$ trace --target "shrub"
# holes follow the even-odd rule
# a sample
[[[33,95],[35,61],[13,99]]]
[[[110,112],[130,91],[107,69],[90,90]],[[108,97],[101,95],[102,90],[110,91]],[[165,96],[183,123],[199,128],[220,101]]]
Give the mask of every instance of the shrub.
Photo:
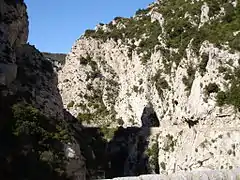
[[[159,154],[158,156],[159,150],[158,142],[156,140],[148,150],[147,148],[147,155],[148,155],[150,160],[149,162],[153,167],[156,173],[159,173],[159,167],[158,160]]]
[[[237,84],[232,84],[230,88],[226,94],[227,96],[225,103],[231,105],[232,105],[237,109],[239,110],[240,106],[240,87],[239,83]]]
[[[151,53],[148,51],[146,54],[145,53],[141,59],[142,64],[144,65],[149,61],[151,57]]]
[[[228,71],[229,70],[225,67],[221,66],[218,68],[219,73],[224,73]]]
[[[167,81],[163,78],[160,78],[157,82],[158,85],[159,83],[159,86],[163,89],[169,89],[170,88]]]
[[[186,87],[186,88],[185,90],[190,92],[194,79],[195,74],[196,70],[194,69],[192,65],[190,65],[187,70],[187,72],[188,78],[187,76],[183,76],[183,79],[182,80]]]
[[[240,51],[240,33],[238,33],[238,34],[230,43],[230,47],[238,51]]]
[[[120,119],[117,119],[117,123],[121,126],[125,123],[124,122],[122,118],[118,118]]]
[[[70,108],[74,106],[75,102],[73,101],[72,101],[68,103],[67,108]]]
[[[172,153],[174,150],[174,148],[176,144],[176,140],[174,140],[174,137],[172,135],[168,134],[166,136],[166,141],[163,148],[164,151],[169,152],[171,151]]]
[[[87,37],[90,37],[95,35],[96,31],[95,30],[91,30],[89,29],[87,30],[86,30],[84,35]]]
[[[208,96],[209,95],[212,93],[217,93],[219,90],[219,88],[217,84],[215,83],[209,83],[209,84],[205,86],[205,92]]]
[[[230,74],[228,81],[229,79],[230,88],[227,89],[226,92],[220,91],[217,95],[217,103],[220,107],[221,106],[225,104],[232,105],[236,108],[234,109],[240,110],[240,68],[236,68],[235,67],[234,72],[233,71],[231,76]]]
[[[13,117],[13,121],[14,123],[12,127],[13,134],[15,138],[16,146],[17,150],[15,156],[30,163],[30,166],[26,165],[18,168],[22,170],[25,169],[24,172],[25,175],[34,175],[33,179],[37,179],[39,175],[43,175],[41,173],[49,172],[51,174],[43,174],[46,178],[48,175],[56,173],[60,175],[66,170],[64,169],[65,163],[65,157],[61,149],[54,146],[56,144],[63,145],[63,143],[71,142],[71,140],[68,134],[69,134],[63,122],[57,122],[42,115],[38,110],[27,104],[16,104],[12,107]],[[31,148],[25,148],[29,146]]]
[[[138,9],[135,14],[138,15],[144,15],[148,13],[148,9]]]
[[[116,131],[117,131],[118,128],[109,128],[104,126],[100,128],[100,131],[104,134],[104,138],[109,141],[109,140],[113,139],[114,136]]]
[[[199,70],[201,75],[203,76],[206,71],[206,68],[209,58],[208,56],[210,55],[204,53],[204,55],[203,53],[201,57],[202,59],[199,65]]]
[[[93,115],[89,113],[79,113],[77,117],[77,119],[81,122],[87,122],[85,123],[90,124],[92,119],[93,119]]]

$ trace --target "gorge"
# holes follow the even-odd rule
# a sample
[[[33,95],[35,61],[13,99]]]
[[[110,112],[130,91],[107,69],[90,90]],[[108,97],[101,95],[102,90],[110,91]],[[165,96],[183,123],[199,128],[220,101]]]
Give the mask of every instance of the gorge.
[[[240,90],[240,0],[158,0],[144,9],[139,9],[132,18],[117,17],[108,24],[98,24],[95,30],[88,30],[76,41],[68,54],[55,54],[47,52],[41,52],[27,42],[28,36],[28,21],[27,8],[23,1],[0,0],[0,106],[1,128],[0,173],[1,179],[27,180],[34,179],[72,179],[76,180],[95,179],[176,179],[240,179],[240,173]]]

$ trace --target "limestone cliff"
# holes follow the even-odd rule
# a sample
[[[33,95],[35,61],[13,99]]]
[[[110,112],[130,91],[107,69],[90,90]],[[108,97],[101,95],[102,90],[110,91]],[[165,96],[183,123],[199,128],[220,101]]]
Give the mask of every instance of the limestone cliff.
[[[202,168],[223,169],[229,169],[240,166],[240,148],[239,93],[240,78],[239,73],[240,61],[240,2],[236,0],[218,1],[206,0],[202,1],[188,0],[159,0],[143,10],[139,10],[132,18],[124,18],[118,17],[108,24],[99,24],[95,30],[88,30],[77,40],[66,58],[66,63],[58,74],[60,91],[64,105],[71,113],[86,125],[93,126],[115,127],[121,125],[126,126],[160,127],[156,130],[158,149],[158,163],[161,173],[170,173],[182,170],[188,170]],[[156,114],[158,121],[157,125],[147,122],[149,117],[145,107],[150,107]]]

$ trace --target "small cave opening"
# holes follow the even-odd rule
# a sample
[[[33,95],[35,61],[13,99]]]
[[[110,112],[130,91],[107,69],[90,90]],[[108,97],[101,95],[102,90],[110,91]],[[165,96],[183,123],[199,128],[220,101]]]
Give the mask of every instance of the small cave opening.
[[[155,127],[159,127],[160,125],[160,123],[156,113],[154,110],[155,109],[151,106],[153,105],[147,105],[143,110],[143,112],[141,118],[142,123],[142,127],[149,127],[147,128]]]

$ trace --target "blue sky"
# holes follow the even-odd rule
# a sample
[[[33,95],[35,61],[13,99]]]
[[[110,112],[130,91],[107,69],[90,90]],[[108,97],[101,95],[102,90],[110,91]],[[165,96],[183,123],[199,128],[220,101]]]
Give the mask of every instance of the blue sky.
[[[28,7],[28,11],[30,26],[29,42],[37,47],[40,51],[47,52],[61,52],[65,53],[69,52],[72,46],[76,39],[80,37],[81,33],[82,35],[86,29],[93,29],[99,22],[106,23],[110,22],[115,16],[129,17],[133,15],[137,9],[146,7],[155,0],[71,0],[67,1],[61,0],[25,0]]]

